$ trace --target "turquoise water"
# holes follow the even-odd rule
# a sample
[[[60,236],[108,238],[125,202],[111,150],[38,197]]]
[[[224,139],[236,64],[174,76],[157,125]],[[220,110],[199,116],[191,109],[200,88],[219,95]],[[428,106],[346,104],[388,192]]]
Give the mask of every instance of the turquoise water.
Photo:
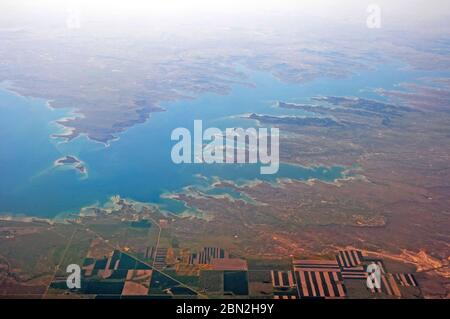
[[[202,118],[204,128],[212,126],[222,128],[255,126],[255,122],[235,116],[252,112],[266,114],[289,115],[302,115],[301,111],[278,109],[273,107],[276,100],[291,102],[308,102],[309,97],[321,95],[344,95],[371,98],[377,97],[371,90],[378,87],[389,88],[403,81],[409,81],[422,75],[417,72],[399,71],[392,66],[385,66],[375,70],[367,71],[348,79],[321,79],[302,85],[287,84],[266,73],[249,72],[249,80],[257,86],[253,88],[236,85],[228,95],[203,94],[194,100],[175,102],[161,105],[168,111],[155,114],[145,123],[130,128],[108,147],[81,137],[67,143],[57,139],[51,139],[50,135],[62,129],[52,121],[70,115],[69,110],[50,110],[43,100],[20,97],[6,90],[0,90],[0,167],[1,171],[0,188],[0,213],[9,213],[51,217],[62,213],[77,212],[83,207],[91,205],[103,205],[113,194],[139,201],[156,203],[177,214],[187,208],[181,203],[160,195],[180,191],[187,186],[207,187],[214,176],[231,181],[242,182],[260,179],[273,182],[280,178],[290,178],[302,180],[313,178],[330,181],[343,176],[344,167],[330,167],[304,168],[292,165],[282,164],[277,175],[259,175],[259,165],[214,165],[172,164],[170,154],[173,143],[170,138],[173,128],[184,127],[193,130],[193,120]],[[88,171],[87,176],[66,167],[53,167],[54,160],[66,155],[74,155],[86,164]],[[227,194],[234,198],[242,198],[243,194],[225,188],[205,191],[211,195]]]

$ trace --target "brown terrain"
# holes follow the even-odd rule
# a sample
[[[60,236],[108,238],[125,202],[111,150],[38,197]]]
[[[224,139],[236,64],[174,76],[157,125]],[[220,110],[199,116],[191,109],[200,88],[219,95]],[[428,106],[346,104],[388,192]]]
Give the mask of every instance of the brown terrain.
[[[247,195],[252,202],[208,195],[196,190],[170,195],[195,209],[196,214],[173,215],[159,210],[150,204],[140,209],[121,200],[114,209],[96,209],[92,216],[76,216],[63,222],[37,220],[30,218],[5,218],[0,221],[0,297],[27,296],[49,297],[57,290],[50,284],[65,275],[65,266],[72,263],[82,264],[85,258],[103,258],[115,248],[138,255],[150,246],[168,254],[172,264],[178,263],[171,250],[199,250],[207,245],[226,249],[235,257],[281,264],[294,258],[331,259],[338,250],[349,248],[360,249],[390,260],[414,271],[425,297],[450,298],[450,85],[448,77],[423,78],[420,83],[403,83],[395,90],[379,89],[380,101],[366,100],[355,97],[311,97],[311,104],[297,105],[280,101],[278,107],[301,109],[316,114],[309,118],[298,117],[284,118],[253,113],[249,119],[268,125],[277,125],[283,133],[280,153],[282,162],[305,166],[345,166],[348,170],[345,178],[328,183],[318,181],[280,180],[276,185],[262,182],[238,186],[226,180],[212,183],[211,187],[227,187]],[[35,27],[13,27],[0,23],[0,80],[7,88],[24,96],[46,99],[51,107],[70,110],[74,117],[58,121],[68,130],[55,135],[69,140],[83,134],[96,141],[108,144],[129,128],[148,119],[152,112],[163,112],[162,104],[183,99],[190,99],[206,92],[226,94],[233,84],[252,85],[241,68],[270,72],[282,81],[299,84],[319,78],[342,78],[385,63],[400,61],[409,69],[446,72],[450,70],[448,30],[412,32],[398,30],[369,34],[365,27],[347,29],[318,23],[311,18],[303,20],[293,15],[271,18],[252,27],[233,20],[233,28],[226,22],[215,21],[214,28],[208,20],[169,28],[164,21],[112,21],[113,28],[104,21],[89,21],[78,30],[54,27],[55,21]],[[127,273],[125,294],[133,295],[145,292],[156,271],[137,270]],[[151,220],[152,227],[141,229],[128,225],[139,218]],[[185,273],[195,273],[198,269],[183,265]],[[242,268],[242,261],[231,260],[232,267]],[[99,276],[109,277],[112,273],[101,269]],[[90,264],[84,270],[93,271]]]
[[[331,183],[316,181],[303,182],[292,180],[281,180],[276,187],[267,183],[255,183],[244,186],[238,186],[226,181],[216,184],[216,187],[230,187],[245,194],[257,202],[257,206],[241,201],[230,203],[229,199],[186,193],[178,194],[177,198],[196,208],[213,216],[206,221],[194,219],[185,219],[176,223],[177,235],[195,240],[199,236],[220,242],[224,236],[232,239],[233,249],[241,252],[242,256],[278,256],[324,254],[339,247],[355,247],[415,265],[425,283],[426,294],[448,296],[450,273],[450,217],[450,155],[449,140],[450,109],[449,100],[441,100],[431,110],[426,103],[420,104],[417,100],[427,100],[419,94],[427,92],[427,99],[435,101],[434,93],[425,88],[416,92],[398,96],[393,91],[384,94],[399,97],[403,106],[397,107],[391,104],[381,104],[393,109],[377,113],[357,115],[347,112],[348,108],[360,104],[345,98],[338,103],[338,108],[320,108],[320,114],[331,116],[344,125],[332,128],[298,124],[282,124],[281,129],[294,133],[281,142],[281,155],[284,161],[304,165],[357,165],[350,169],[351,177]],[[383,124],[382,118],[394,110],[396,114]],[[441,86],[438,91],[442,95],[448,94],[448,86]],[[260,116],[259,121],[264,121],[266,117]]]

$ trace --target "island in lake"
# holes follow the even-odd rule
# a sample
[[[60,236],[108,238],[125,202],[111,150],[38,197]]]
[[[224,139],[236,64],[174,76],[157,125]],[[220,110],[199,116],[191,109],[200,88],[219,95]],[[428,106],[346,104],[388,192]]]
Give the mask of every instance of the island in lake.
[[[80,160],[74,156],[65,156],[61,158],[60,158],[55,161],[55,166],[70,166],[76,169],[81,173],[83,174],[87,174],[87,170],[85,164]]]

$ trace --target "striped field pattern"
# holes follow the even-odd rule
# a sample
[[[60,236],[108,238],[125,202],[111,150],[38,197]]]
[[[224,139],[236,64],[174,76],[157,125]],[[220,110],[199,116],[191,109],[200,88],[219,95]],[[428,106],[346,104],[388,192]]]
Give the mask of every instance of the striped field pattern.
[[[350,280],[354,279],[359,280],[367,280],[368,275],[366,265],[373,263],[379,267],[381,272],[381,288],[372,288],[370,289],[372,293],[384,293],[390,296],[401,297],[401,293],[396,281],[394,279],[394,275],[386,273],[385,267],[383,261],[379,259],[364,258],[361,251],[355,250],[344,250],[346,251],[341,251],[337,254],[336,259],[341,268],[342,278],[346,280]]]
[[[346,297],[347,293],[345,286],[345,281],[349,286],[354,287],[348,280],[362,281],[362,284],[374,294],[382,294],[397,298],[402,297],[401,287],[418,287],[418,284],[413,274],[403,273],[392,274],[387,272],[385,265],[382,259],[368,257],[367,254],[363,254],[361,250],[339,250],[335,260],[293,260],[294,275],[292,279],[289,272],[271,271],[272,281],[273,287],[284,288],[292,288],[296,282],[298,294],[299,298],[342,298]],[[365,283],[368,279],[369,275],[367,270],[370,264],[374,264],[378,266],[381,273],[379,288],[370,288]],[[288,298],[284,295],[280,294],[274,298]],[[359,287],[359,284],[354,283]]]
[[[294,295],[282,294],[278,293],[274,293],[274,299],[283,299],[287,300],[292,299],[297,299],[298,297]]]
[[[342,298],[346,296],[345,288],[343,284],[343,280],[338,263],[332,260],[296,260],[294,263],[294,270],[296,277],[299,294],[301,298]]]
[[[395,274],[395,277],[400,284],[405,287],[418,287],[417,281],[416,280],[412,274],[406,274],[400,273],[402,274]]]
[[[340,267],[346,268],[355,267],[361,265],[363,260],[363,256],[361,252],[362,251],[354,250],[345,250],[343,251],[339,251],[336,257],[336,259]]]
[[[292,271],[271,271],[271,275],[272,283],[273,287],[280,288],[291,288],[296,286],[295,278],[294,275]]]
[[[356,267],[348,267],[350,268],[344,267],[341,270],[341,271],[343,279],[355,279],[366,280],[366,279],[368,276],[365,266],[360,266]]]
[[[401,293],[399,288],[392,274],[382,274],[381,277],[382,281],[381,284],[381,291],[374,291],[377,292],[384,292],[390,296],[401,297]]]
[[[166,248],[157,248],[155,251],[154,267],[158,269],[161,269],[165,267],[166,265],[166,260],[168,249]]]
[[[215,247],[204,247],[201,251],[194,253],[189,257],[188,263],[193,265],[198,264],[210,264],[212,259],[224,259],[229,258],[229,254],[223,249]]]

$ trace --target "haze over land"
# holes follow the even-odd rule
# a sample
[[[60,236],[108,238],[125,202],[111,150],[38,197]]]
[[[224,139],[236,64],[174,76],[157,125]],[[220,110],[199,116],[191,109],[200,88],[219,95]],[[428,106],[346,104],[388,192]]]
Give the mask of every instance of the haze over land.
[[[416,297],[449,297],[450,215],[450,3],[446,1],[376,1],[381,9],[381,29],[367,28],[368,1],[18,1],[8,0],[0,2],[0,81],[4,89],[0,93],[0,138],[0,165],[11,168],[0,181],[0,211],[14,215],[35,208],[43,216],[83,212],[75,224],[42,224],[0,220],[0,291],[8,294],[30,284],[42,294],[53,284],[52,273],[59,255],[51,249],[72,251],[71,259],[100,258],[111,249],[108,239],[124,251],[154,263],[156,257],[147,260],[149,247],[174,252],[164,265],[154,269],[173,271],[187,268],[198,275],[201,271],[182,262],[185,251],[218,246],[239,257],[257,261],[277,260],[278,266],[293,258],[327,259],[343,248],[360,249],[393,261],[397,270],[414,272],[422,290],[410,292]],[[246,167],[194,169],[170,164],[170,132],[174,127],[190,125],[194,119],[203,119],[208,125],[275,126],[282,132],[280,155],[283,164],[278,175],[264,179]],[[50,256],[43,261],[38,255],[23,253],[35,240],[49,237],[48,243],[39,246],[39,251]],[[153,228],[147,233],[134,228],[144,218]],[[154,234],[161,218],[165,232]],[[59,130],[48,124],[56,120]],[[129,198],[129,203],[118,198],[113,195]],[[54,111],[46,109],[45,100]]]
[[[6,1],[1,4],[8,14],[0,21],[2,65],[0,79],[13,81],[15,90],[22,94],[50,100],[53,107],[67,107],[76,109],[80,116],[62,123],[72,131],[66,137],[70,139],[84,133],[96,141],[108,142],[116,137],[119,132],[146,119],[151,112],[159,111],[158,103],[195,96],[203,92],[227,93],[231,83],[246,81],[238,66],[268,71],[285,81],[301,83],[319,77],[335,77],[348,76],[389,58],[403,60],[411,67],[444,70],[448,67],[448,57],[441,52],[441,40],[449,31],[445,22],[449,12],[449,4],[439,0],[431,8],[423,1],[380,2],[382,9],[382,28],[373,30],[366,28],[367,5],[360,1],[345,1],[339,4],[332,1],[321,1],[317,3],[289,1],[275,4],[271,1],[259,3],[217,2],[196,1],[191,5],[178,1],[160,2],[134,1],[88,1],[50,2]]]

